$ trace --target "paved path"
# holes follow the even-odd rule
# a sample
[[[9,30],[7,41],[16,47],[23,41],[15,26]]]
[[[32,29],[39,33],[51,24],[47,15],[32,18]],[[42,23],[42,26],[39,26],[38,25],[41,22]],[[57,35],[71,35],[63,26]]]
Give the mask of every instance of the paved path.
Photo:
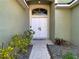
[[[33,42],[33,46],[31,54],[29,59],[50,59],[50,56],[48,50],[47,51],[47,46],[46,46],[48,42],[49,41],[37,40],[39,41],[35,41]]]

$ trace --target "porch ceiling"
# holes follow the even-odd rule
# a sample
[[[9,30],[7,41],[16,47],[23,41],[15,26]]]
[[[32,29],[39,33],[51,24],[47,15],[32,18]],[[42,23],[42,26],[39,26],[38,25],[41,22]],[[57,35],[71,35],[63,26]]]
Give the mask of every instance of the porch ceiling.
[[[58,8],[71,8],[77,5],[78,3],[79,5],[79,0],[72,0],[71,3],[64,3],[66,4],[60,3],[55,3],[55,7]],[[26,8],[26,6],[28,6],[30,4],[38,4],[39,2],[39,0],[18,0],[21,5],[24,5],[22,6]],[[54,2],[54,0],[40,0],[40,4],[50,4]],[[56,1],[57,0],[55,0],[55,1]]]

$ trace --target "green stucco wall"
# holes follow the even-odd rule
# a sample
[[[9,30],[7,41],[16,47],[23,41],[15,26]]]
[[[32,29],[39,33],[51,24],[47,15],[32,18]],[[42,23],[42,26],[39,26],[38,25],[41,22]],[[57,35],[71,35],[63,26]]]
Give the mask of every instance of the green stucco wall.
[[[73,43],[76,43],[74,44],[79,45],[79,5],[75,7],[72,9],[72,39]]]
[[[26,9],[26,10],[21,7],[16,0],[0,0],[0,45],[1,43],[6,41],[7,42],[11,37],[13,35],[17,33],[22,33],[25,29],[26,28],[28,27],[28,22],[29,24],[28,19],[28,13],[27,15],[28,11],[25,11],[29,9]]]
[[[71,40],[71,9],[63,8],[56,8],[55,11],[55,38],[63,38],[65,40],[69,40],[67,41]]]

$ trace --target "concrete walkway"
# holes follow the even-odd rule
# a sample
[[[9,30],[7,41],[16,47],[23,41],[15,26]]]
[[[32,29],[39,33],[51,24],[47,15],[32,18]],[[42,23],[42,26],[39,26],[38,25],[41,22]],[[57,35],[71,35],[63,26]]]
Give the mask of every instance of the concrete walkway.
[[[47,49],[47,45],[46,47],[47,44],[52,44],[50,41],[46,40],[33,40],[32,42],[33,46],[31,54],[29,59],[50,59],[50,57],[49,53]]]

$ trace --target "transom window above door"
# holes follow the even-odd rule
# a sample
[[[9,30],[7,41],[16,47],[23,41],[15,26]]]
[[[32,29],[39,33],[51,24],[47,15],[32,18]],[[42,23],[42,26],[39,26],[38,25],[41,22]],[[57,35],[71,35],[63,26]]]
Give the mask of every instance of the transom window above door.
[[[32,10],[32,15],[47,15],[47,10],[42,8],[37,8]]]

